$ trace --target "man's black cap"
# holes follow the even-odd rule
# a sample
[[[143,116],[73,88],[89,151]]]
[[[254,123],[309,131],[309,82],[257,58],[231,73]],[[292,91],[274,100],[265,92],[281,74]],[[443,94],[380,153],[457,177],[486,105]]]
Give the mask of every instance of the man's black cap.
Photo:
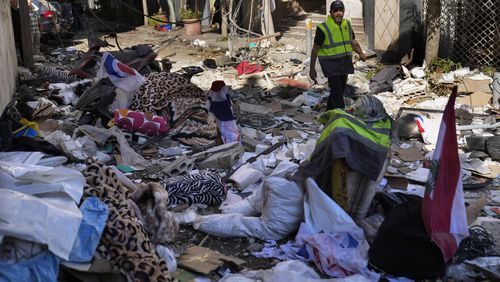
[[[342,1],[338,0],[334,1],[333,1],[330,6],[330,10],[333,11],[340,9],[344,10],[345,8],[344,3]]]

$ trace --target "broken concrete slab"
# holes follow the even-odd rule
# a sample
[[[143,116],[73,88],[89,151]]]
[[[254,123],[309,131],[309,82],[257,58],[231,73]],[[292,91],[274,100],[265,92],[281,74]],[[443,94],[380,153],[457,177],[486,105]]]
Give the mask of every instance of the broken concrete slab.
[[[174,177],[176,176],[189,174],[192,170],[194,166],[194,161],[190,158],[185,155],[182,155],[182,156],[178,158],[172,162],[166,165],[162,170],[162,172],[165,176],[170,177]]]
[[[493,160],[500,160],[500,136],[494,136],[486,141],[486,150]]]
[[[264,115],[273,113],[273,108],[270,106],[266,106],[254,104],[246,103],[242,102],[240,103],[239,104],[239,108],[241,112],[244,112],[258,114]]]
[[[255,151],[257,146],[260,143],[255,139],[251,138],[247,136],[242,136],[241,141],[246,151],[250,151],[251,152]]]
[[[486,149],[486,141],[492,136],[468,136],[470,137],[466,137],[466,142],[469,148],[473,150],[481,151],[485,151]]]
[[[425,159],[425,157],[421,150],[418,149],[414,146],[405,149],[400,147],[399,147],[394,150],[397,154],[400,159],[406,162],[413,162],[423,160]]]
[[[212,148],[206,151],[198,153],[192,156],[194,158],[198,161],[196,166],[200,169],[215,168],[230,169],[234,164],[241,156],[244,153],[244,149],[240,142],[234,142],[230,143],[217,146]]]
[[[223,255],[218,252],[203,247],[197,246],[192,246],[186,250],[186,252],[179,257],[178,262],[179,266],[186,269],[207,275],[228,263],[238,266],[242,266],[246,262],[238,258]]]
[[[262,172],[252,168],[248,165],[243,165],[234,172],[229,178],[229,180],[234,181],[232,182],[236,183],[238,190],[242,190],[260,180],[264,175]]]

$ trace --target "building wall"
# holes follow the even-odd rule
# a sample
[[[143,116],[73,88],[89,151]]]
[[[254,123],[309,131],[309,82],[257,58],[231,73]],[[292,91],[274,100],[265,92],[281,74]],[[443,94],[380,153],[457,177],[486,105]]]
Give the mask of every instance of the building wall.
[[[0,62],[2,70],[0,72],[0,108],[2,112],[11,99],[15,90],[17,75],[17,59],[15,47],[13,30],[11,21],[10,4],[10,0],[0,0]]]

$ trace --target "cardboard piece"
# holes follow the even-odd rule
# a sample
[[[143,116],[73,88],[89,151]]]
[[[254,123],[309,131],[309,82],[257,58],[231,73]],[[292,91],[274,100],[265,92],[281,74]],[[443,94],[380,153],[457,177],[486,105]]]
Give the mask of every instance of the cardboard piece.
[[[404,149],[400,147],[396,148],[395,151],[400,159],[405,162],[413,162],[418,161],[426,159],[425,158],[424,154],[418,149],[414,146],[411,146],[410,148]]]
[[[490,82],[490,80],[489,79],[481,80],[474,80],[467,77],[463,78],[463,82],[459,83],[458,88],[458,92],[471,93],[479,91],[481,91],[485,93],[492,93],[492,92],[489,86]]]
[[[495,179],[500,173],[500,165],[496,164],[488,166],[489,170],[490,168],[490,173],[486,174],[482,174],[476,171],[472,171],[474,175],[475,174],[476,174],[482,177],[493,179]]]
[[[487,203],[488,202],[487,198],[483,196],[484,197],[482,197],[478,199],[465,199],[466,206],[467,224],[469,225],[473,223],[477,218],[481,212],[483,208]]]
[[[300,112],[296,112],[298,113],[294,114],[292,118],[296,121],[298,122],[305,123],[310,123],[314,122],[314,116],[310,114],[305,114]]]
[[[469,105],[473,107],[485,106],[489,104],[491,99],[493,95],[479,91],[477,91],[467,96],[464,96],[457,99],[457,103],[460,104],[464,104]]]
[[[392,189],[407,190],[409,183],[409,182],[406,178],[402,176],[398,176],[388,175],[383,176],[387,179],[388,183],[388,184]]]
[[[300,138],[300,134],[299,131],[295,130],[285,130],[284,133],[285,136],[290,139]]]
[[[275,113],[281,113],[283,110],[281,103],[275,100],[274,100],[269,104],[267,105],[270,106],[273,112],[273,113],[277,114]]]
[[[227,263],[232,264],[239,266],[243,265],[245,261],[238,258],[226,256],[219,253],[210,249],[198,246],[192,246],[187,249],[185,253],[180,256],[178,260],[178,265],[185,269],[201,273],[206,275],[216,270],[220,267]]]

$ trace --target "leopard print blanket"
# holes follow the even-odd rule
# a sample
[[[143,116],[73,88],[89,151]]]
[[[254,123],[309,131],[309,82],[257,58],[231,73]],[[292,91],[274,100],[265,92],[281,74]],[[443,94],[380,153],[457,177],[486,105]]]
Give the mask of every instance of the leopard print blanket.
[[[203,91],[180,74],[163,72],[159,73],[151,73],[145,76],[146,80],[139,89],[130,103],[129,109],[132,110],[151,113],[163,116],[168,119],[171,130],[172,137],[188,145],[201,146],[205,146],[212,142],[216,137],[217,132],[215,123],[208,120],[208,110],[206,107],[207,96]]]
[[[170,277],[166,263],[156,252],[154,246],[145,230],[137,218],[133,208],[129,205],[128,196],[129,192],[119,181],[114,171],[110,168],[92,159],[86,159],[87,168],[81,173],[85,176],[86,182],[84,189],[84,198],[92,196],[96,196],[108,206],[109,212],[108,220],[97,249],[98,254],[110,262],[112,266],[126,276],[128,281],[169,281]]]

